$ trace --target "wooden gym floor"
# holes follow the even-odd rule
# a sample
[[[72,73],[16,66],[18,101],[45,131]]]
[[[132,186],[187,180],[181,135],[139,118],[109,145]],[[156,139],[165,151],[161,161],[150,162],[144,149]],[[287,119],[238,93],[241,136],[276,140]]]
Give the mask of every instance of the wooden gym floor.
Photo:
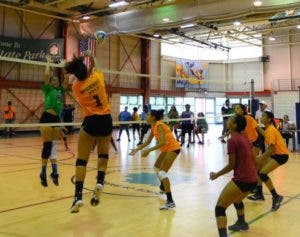
[[[69,136],[69,143],[73,152],[64,151],[63,143],[59,142],[58,146],[60,182],[58,187],[54,186],[49,178],[47,188],[42,187],[39,180],[41,144],[40,137],[29,137],[5,139],[0,139],[0,237],[39,237],[43,236],[64,237],[162,237],[166,236],[175,237],[210,237],[217,236],[214,214],[214,207],[220,191],[230,178],[231,174],[221,177],[213,182],[209,180],[209,172],[218,170],[227,162],[226,147],[217,140],[221,130],[221,126],[211,126],[204,146],[196,144],[182,150],[170,172],[173,194],[177,207],[173,210],[159,211],[157,207],[165,201],[158,193],[157,180],[152,169],[157,153],[150,154],[149,158],[142,158],[138,155],[131,157],[127,155],[136,142],[132,141],[128,144],[125,132],[118,146],[120,150],[118,155],[111,149],[109,165],[104,192],[101,197],[101,204],[97,207],[91,207],[89,203],[91,192],[95,184],[96,170],[96,156],[92,153],[88,168],[87,178],[85,183],[84,206],[78,214],[70,214],[69,209],[71,205],[74,189],[72,182],[76,154],[77,140],[77,135]],[[230,233],[230,236],[261,237],[295,237],[300,236],[299,220],[300,216],[300,157],[298,153],[291,153],[289,162],[270,175],[279,193],[285,197],[282,206],[277,212],[270,212],[271,204],[271,197],[265,187],[266,201],[257,203],[245,200],[246,212],[246,218],[250,225],[250,231],[242,233]],[[227,211],[228,223],[232,224],[236,219],[234,208],[230,207]],[[51,171],[48,165],[48,176]]]

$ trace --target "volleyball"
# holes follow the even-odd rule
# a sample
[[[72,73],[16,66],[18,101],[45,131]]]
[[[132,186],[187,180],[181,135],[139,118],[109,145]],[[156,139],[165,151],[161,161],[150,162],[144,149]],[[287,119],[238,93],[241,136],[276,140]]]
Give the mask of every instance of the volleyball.
[[[94,34],[94,36],[97,42],[101,42],[107,39],[108,38],[108,34],[106,32],[102,31],[96,31]]]

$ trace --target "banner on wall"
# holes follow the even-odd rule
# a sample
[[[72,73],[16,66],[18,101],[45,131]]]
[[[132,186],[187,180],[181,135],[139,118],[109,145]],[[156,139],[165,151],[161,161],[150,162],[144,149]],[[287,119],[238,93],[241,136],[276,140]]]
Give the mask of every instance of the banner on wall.
[[[47,54],[51,56],[54,62],[59,63],[64,57],[64,39],[24,39],[8,37],[0,37],[0,57],[6,57],[20,59],[28,60],[39,61],[45,62]]]
[[[179,88],[192,89],[207,89],[208,64],[207,63],[203,63],[199,61],[194,61],[182,59],[177,59],[176,62],[176,77],[178,78],[175,83],[175,87]]]

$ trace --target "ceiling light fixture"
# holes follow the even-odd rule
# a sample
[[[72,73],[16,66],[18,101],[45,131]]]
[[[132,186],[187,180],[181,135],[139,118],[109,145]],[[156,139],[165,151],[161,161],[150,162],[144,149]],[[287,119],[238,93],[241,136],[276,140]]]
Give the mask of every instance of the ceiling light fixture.
[[[160,36],[160,34],[157,34],[157,33],[153,35],[154,37],[159,38]]]
[[[90,18],[90,16],[83,16],[82,19],[85,20],[89,20]]]
[[[262,1],[260,0],[255,0],[253,3],[255,7],[263,6],[262,5]]]
[[[276,40],[275,37],[271,36],[269,36],[269,40],[271,41],[275,41]]]
[[[297,29],[300,29],[300,25],[297,25]]]
[[[130,4],[128,2],[124,1],[118,1],[120,2],[116,2],[109,4],[110,9],[111,8],[117,8],[125,6],[128,6]]]
[[[168,18],[163,18],[163,20],[162,18],[163,22],[169,22],[171,20]]]
[[[236,21],[232,24],[234,24],[234,26],[240,26],[241,24],[241,22],[240,21]]]
[[[195,26],[195,24],[193,23],[189,24],[188,24],[180,26],[180,28],[183,28],[181,29],[186,28],[187,28]]]

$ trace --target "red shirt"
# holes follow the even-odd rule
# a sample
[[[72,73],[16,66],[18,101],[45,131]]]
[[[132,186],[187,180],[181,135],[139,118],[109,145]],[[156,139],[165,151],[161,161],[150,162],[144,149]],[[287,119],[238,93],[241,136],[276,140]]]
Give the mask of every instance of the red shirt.
[[[252,145],[245,135],[243,134],[234,134],[228,141],[228,155],[233,154],[235,154],[235,163],[233,179],[232,180],[240,182],[249,183],[256,182],[257,180],[257,171],[255,165],[255,163],[252,151]]]

